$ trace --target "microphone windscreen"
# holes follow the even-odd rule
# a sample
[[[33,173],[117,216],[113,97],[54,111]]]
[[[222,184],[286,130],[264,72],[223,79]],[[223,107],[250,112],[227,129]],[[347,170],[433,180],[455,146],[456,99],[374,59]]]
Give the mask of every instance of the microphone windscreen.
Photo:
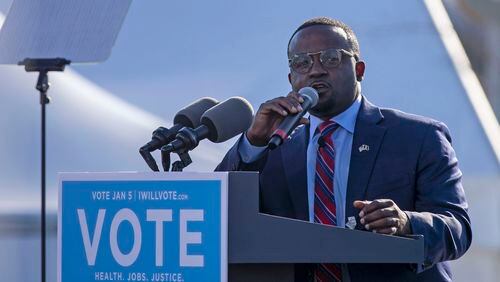
[[[198,127],[201,123],[200,122],[201,117],[206,111],[219,103],[216,99],[209,97],[203,97],[186,106],[177,113],[174,118],[174,124],[180,124],[186,127],[194,128]]]
[[[314,107],[317,103],[319,99],[319,97],[318,93],[314,88],[310,87],[302,87],[298,92],[300,95],[311,100],[311,107]]]
[[[201,119],[201,123],[209,128],[210,136],[207,138],[211,141],[217,143],[223,142],[247,130],[251,125],[253,118],[253,109],[250,103],[245,99],[241,97],[231,97],[210,109],[203,114]]]

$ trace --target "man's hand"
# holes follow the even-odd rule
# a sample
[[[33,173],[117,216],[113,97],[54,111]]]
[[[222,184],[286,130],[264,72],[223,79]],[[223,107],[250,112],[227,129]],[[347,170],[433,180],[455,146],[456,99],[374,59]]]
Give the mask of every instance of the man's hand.
[[[406,235],[411,234],[411,226],[407,216],[391,199],[378,199],[373,201],[354,201],[354,207],[361,210],[359,214],[361,224],[363,224],[366,229],[378,233],[396,235]]]
[[[286,116],[290,114],[295,114],[303,110],[300,104],[304,102],[303,98],[296,92],[292,91],[285,97],[280,97],[267,101],[260,106],[249,129],[246,133],[246,136],[251,144],[255,146],[263,146],[267,145],[271,135],[275,131]],[[308,118],[302,118],[299,124],[304,124],[308,123]]]

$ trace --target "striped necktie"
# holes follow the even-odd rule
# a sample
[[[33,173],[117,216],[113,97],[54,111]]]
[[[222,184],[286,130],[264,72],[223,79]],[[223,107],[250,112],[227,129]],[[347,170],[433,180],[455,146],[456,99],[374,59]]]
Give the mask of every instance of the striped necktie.
[[[335,154],[335,148],[332,139],[333,132],[338,128],[338,124],[332,121],[325,121],[319,125],[316,131],[320,134],[319,138],[315,172],[314,197],[314,221],[321,224],[337,226],[336,209],[334,190]],[[342,274],[340,264],[318,264],[315,270],[315,281],[327,282],[332,281],[342,281]]]

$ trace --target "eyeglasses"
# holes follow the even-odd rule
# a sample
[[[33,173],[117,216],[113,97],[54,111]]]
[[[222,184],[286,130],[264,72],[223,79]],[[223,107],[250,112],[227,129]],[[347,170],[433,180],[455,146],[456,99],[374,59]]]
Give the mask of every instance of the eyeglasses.
[[[338,67],[341,63],[341,59],[343,54],[347,55],[350,57],[357,57],[351,52],[347,51],[343,49],[329,49],[321,51],[312,53],[303,53],[295,54],[289,58],[289,67],[294,71],[298,73],[304,74],[308,73],[311,69],[313,65],[314,61],[312,56],[319,54],[319,58],[321,63],[324,67],[328,69],[332,69]]]

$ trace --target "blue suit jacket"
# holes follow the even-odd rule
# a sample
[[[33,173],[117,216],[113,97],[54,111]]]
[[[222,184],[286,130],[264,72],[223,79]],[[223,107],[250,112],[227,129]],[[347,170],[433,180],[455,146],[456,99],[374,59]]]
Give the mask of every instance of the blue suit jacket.
[[[409,217],[413,233],[424,235],[425,255],[424,267],[413,268],[406,264],[348,264],[351,281],[451,281],[451,275],[447,260],[456,259],[465,253],[471,243],[471,229],[464,192],[461,183],[461,175],[447,126],[440,122],[395,110],[376,107],[363,98],[354,133],[348,180],[346,207],[346,218],[357,215],[359,211],[352,206],[353,200],[392,199]],[[248,164],[241,161],[236,145],[232,147],[216,170],[223,171],[252,170],[260,172],[260,212],[308,221],[308,212],[306,168],[306,151],[309,139],[307,126],[299,126],[282,146],[272,151],[266,152],[263,157],[253,163]],[[297,267],[297,281],[306,281],[307,267]],[[363,145],[369,145],[369,151],[358,149]]]

